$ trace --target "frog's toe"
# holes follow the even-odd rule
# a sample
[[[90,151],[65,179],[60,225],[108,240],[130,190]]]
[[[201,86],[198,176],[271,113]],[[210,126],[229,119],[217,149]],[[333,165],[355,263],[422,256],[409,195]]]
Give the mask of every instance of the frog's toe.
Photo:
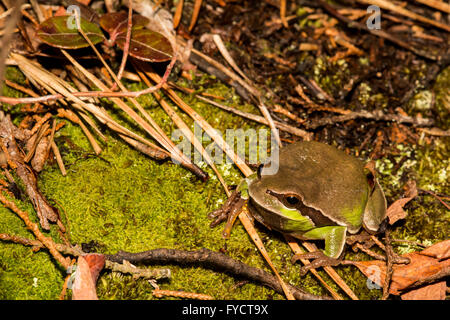
[[[210,225],[210,227],[214,227],[221,223],[222,222],[228,220],[229,216],[233,214],[236,209],[237,206],[239,210],[242,206],[241,201],[242,199],[239,190],[235,190],[230,196],[222,207],[213,211],[208,214],[208,218],[213,219],[213,220]]]
[[[313,269],[326,266],[336,266],[340,264],[341,260],[329,257],[321,251],[315,251],[315,252],[296,254],[291,258],[292,264],[301,259],[315,259],[311,263],[307,264],[300,268],[300,273],[303,277],[310,269]]]
[[[225,210],[222,208],[210,212],[208,215],[208,218],[214,220],[210,223],[210,227],[213,228],[222,222],[228,220],[229,210]]]

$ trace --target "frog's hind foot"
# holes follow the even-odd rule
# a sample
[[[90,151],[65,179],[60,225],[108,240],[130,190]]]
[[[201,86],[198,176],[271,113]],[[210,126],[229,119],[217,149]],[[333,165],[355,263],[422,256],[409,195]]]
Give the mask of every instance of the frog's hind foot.
[[[296,254],[291,258],[291,262],[294,263],[302,259],[315,259],[311,263],[307,264],[300,268],[300,273],[302,277],[311,269],[315,269],[320,267],[329,266],[336,266],[340,264],[342,260],[338,259],[329,257],[321,251],[315,251],[313,252]]]

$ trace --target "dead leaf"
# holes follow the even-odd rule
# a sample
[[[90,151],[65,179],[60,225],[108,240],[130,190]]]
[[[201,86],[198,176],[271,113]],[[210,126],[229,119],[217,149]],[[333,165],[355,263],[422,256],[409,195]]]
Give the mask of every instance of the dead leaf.
[[[50,141],[49,137],[43,137],[39,142],[36,148],[34,156],[32,160],[31,159],[31,164],[33,168],[36,172],[40,172],[44,168],[45,162],[47,158],[47,151]]]
[[[437,283],[409,291],[401,295],[401,300],[445,300],[446,292],[446,281],[442,281]]]
[[[17,140],[24,141],[20,139],[25,137],[25,134],[14,125],[9,115],[0,120],[0,135],[2,138],[1,142],[8,153],[10,159],[9,164],[15,166],[16,172],[25,186],[25,190],[28,196],[29,196],[36,211],[42,228],[46,230],[50,229],[49,221],[56,222],[58,218],[58,211],[53,207],[50,204],[38,188],[36,176],[31,168],[25,163],[23,155],[18,146]]]
[[[442,260],[450,258],[450,240],[447,240],[440,242],[433,245],[427,248],[420,252],[423,255],[430,256],[435,258],[439,260]]]
[[[94,282],[97,282],[98,277],[105,264],[106,259],[104,255],[100,254],[89,254],[84,256],[84,257],[87,262],[89,266],[92,277]]]
[[[403,207],[410,201],[418,195],[416,184],[415,180],[409,180],[405,186],[406,191],[405,193],[405,197],[397,200],[389,206],[386,214],[389,220],[389,224],[393,224],[400,219],[404,219],[407,215],[406,211],[403,210]]]
[[[103,267],[105,263],[105,256],[98,254],[88,254],[90,255],[81,256],[78,258],[76,271],[75,278],[72,289],[72,300],[98,300],[96,292],[96,282],[99,274]]]
[[[410,263],[405,265],[397,264],[393,265],[393,273],[390,288],[390,293],[396,295],[400,295],[408,288],[424,279],[433,277],[445,269],[450,267],[450,259],[441,260],[434,257],[448,257],[448,253],[450,246],[450,240],[446,240],[430,247],[421,252],[415,252],[402,255],[402,257],[410,258]],[[351,263],[354,265],[373,282],[382,287],[386,276],[386,265],[385,261],[377,260],[371,261],[358,261]]]

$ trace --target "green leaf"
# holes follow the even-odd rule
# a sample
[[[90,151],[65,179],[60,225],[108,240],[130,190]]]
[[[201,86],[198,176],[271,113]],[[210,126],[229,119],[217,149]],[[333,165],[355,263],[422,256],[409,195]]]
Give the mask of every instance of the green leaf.
[[[161,34],[157,32],[146,29],[140,29],[136,30],[132,30],[129,51],[129,55],[138,59],[151,62],[161,62],[170,60],[173,54],[172,47],[168,39]],[[126,32],[119,34],[116,39],[118,46],[123,50],[126,39]]]
[[[55,47],[67,49],[76,49],[90,46],[85,39],[78,31],[75,18],[74,16],[56,16],[48,19],[39,25],[37,32],[38,37],[44,42]],[[102,42],[105,38],[101,30],[97,24],[88,21],[81,17],[80,24],[81,28],[94,45],[95,44]]]

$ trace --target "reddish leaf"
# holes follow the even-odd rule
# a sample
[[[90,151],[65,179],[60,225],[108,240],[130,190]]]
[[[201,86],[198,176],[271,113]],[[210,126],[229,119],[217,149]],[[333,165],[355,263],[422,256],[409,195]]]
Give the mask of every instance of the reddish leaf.
[[[172,47],[168,39],[161,34],[147,29],[140,29],[138,30],[133,30],[131,36],[129,54],[138,59],[151,62],[161,62],[170,60],[172,57]],[[126,39],[126,33],[122,33],[117,36],[116,41],[119,47],[123,50]]]
[[[115,35],[121,33],[126,33],[127,29],[128,19],[128,13],[123,11],[119,12],[116,12],[104,14],[100,19],[100,23],[101,27],[107,31],[110,35],[110,36],[115,38]],[[149,23],[148,19],[135,13],[132,17],[132,30],[142,29]]]
[[[76,271],[75,278],[72,289],[72,300],[98,300],[96,292],[96,283],[99,273],[103,269],[105,262],[105,256],[98,254],[88,254],[90,255],[81,256],[78,258]]]
[[[161,34],[144,28],[149,23],[148,19],[140,15],[134,14],[132,20],[132,29],[129,53],[132,56],[138,59],[151,62],[161,62],[170,60],[173,54],[171,45],[167,38]],[[116,43],[123,50],[126,39],[126,36],[128,24],[128,14],[122,11],[122,12],[111,13],[103,15],[100,20],[100,24],[110,35],[111,41]]]
[[[106,259],[104,255],[100,254],[90,254],[83,256],[87,263],[88,263],[89,267],[94,283],[97,281],[99,275],[105,264]]]
[[[76,49],[89,46],[88,42],[85,39],[78,31],[74,16],[56,16],[48,19],[39,25],[37,32],[38,37],[44,42],[55,47],[67,49]],[[89,22],[83,18],[81,18],[80,23],[81,28],[92,42],[92,43],[96,44],[104,40],[104,35],[97,24]]]
[[[442,281],[440,282],[423,287],[422,288],[414,289],[406,293],[401,295],[401,299],[406,300],[445,300],[446,292],[446,281]]]
[[[77,267],[75,275],[75,279],[72,288],[72,300],[98,300],[96,292],[96,286],[94,282],[87,262],[84,257],[80,256],[77,262]]]

